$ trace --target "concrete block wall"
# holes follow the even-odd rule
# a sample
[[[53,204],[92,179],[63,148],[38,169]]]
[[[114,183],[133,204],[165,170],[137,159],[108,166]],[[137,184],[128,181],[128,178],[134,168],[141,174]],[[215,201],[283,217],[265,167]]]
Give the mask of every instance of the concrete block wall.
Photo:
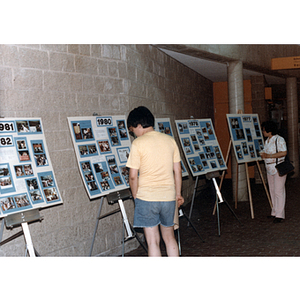
[[[0,45],[0,113],[2,117],[38,117],[42,118],[46,140],[58,185],[64,204],[41,210],[44,221],[29,225],[34,246],[41,256],[88,256],[95,226],[100,200],[90,201],[83,185],[78,168],[67,121],[67,117],[75,116],[104,115],[128,114],[130,110],[139,105],[145,105],[158,117],[168,117],[172,120],[193,117],[198,118],[213,118],[213,106],[212,83],[150,45],[61,45]],[[117,214],[100,221],[92,255],[121,255],[122,215]],[[23,256],[25,244],[22,236],[0,247],[0,256]],[[183,193],[188,202],[192,196],[194,181],[190,175],[183,183]],[[132,221],[134,207],[132,201],[125,201],[125,207],[130,221]],[[20,228],[4,230],[3,239],[15,234]],[[126,251],[136,248],[139,244],[134,239],[126,244]],[[102,214],[117,208],[110,206],[104,201]]]

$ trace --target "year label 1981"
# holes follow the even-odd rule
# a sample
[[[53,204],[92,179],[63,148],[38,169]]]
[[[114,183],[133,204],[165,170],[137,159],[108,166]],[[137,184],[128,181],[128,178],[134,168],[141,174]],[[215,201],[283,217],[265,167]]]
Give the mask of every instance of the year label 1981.
[[[10,132],[15,131],[14,124],[13,122],[0,122],[0,132]]]

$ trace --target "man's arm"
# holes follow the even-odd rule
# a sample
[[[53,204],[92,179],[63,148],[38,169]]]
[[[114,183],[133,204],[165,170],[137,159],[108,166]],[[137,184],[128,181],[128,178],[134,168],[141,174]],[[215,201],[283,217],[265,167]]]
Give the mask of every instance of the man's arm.
[[[136,198],[138,187],[138,169],[136,169],[130,168],[129,173],[129,182],[131,190],[132,195],[134,199]]]
[[[182,175],[181,166],[180,162],[174,162],[173,168],[174,172],[175,185],[176,197],[177,203],[179,208],[184,202],[184,199],[181,194],[182,180]]]

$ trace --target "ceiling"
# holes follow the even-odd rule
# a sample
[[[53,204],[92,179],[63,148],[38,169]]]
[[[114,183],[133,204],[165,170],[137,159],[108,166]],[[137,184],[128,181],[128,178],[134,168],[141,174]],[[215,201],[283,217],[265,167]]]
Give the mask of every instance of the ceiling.
[[[203,59],[180,53],[174,51],[158,48],[165,53],[196,72],[213,82],[223,82],[227,81],[227,65],[224,63],[217,62],[205,59]],[[272,76],[249,70],[243,69],[243,76],[244,80],[249,80],[251,76],[259,76],[264,75],[266,81],[268,85],[277,84],[285,84],[285,79],[281,77]]]

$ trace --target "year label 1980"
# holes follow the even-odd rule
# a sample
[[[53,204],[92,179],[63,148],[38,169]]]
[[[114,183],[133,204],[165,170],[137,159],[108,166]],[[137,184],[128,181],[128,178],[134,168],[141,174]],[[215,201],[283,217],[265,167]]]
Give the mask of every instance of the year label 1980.
[[[112,120],[113,119],[109,117],[106,117],[102,118],[97,118],[97,126],[108,126],[113,124]]]

